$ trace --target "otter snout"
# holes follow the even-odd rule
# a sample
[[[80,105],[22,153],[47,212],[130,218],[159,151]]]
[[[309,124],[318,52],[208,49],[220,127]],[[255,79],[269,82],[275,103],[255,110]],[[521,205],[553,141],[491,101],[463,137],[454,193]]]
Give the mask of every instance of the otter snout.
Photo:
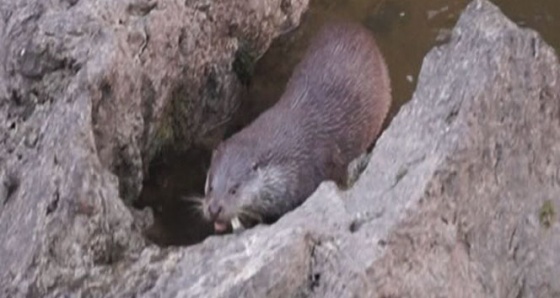
[[[225,213],[225,207],[223,201],[215,199],[209,199],[204,209],[204,215],[208,220],[213,222],[215,231],[220,233],[225,232],[228,226],[229,221]]]
[[[213,200],[208,204],[207,211],[210,218],[210,219],[214,221],[218,219],[219,215],[221,214],[223,210],[223,206],[216,200]]]

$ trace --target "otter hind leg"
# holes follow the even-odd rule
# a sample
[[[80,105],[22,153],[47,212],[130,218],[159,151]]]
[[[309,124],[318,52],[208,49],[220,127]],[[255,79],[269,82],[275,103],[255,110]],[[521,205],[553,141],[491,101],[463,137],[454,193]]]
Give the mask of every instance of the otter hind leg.
[[[351,187],[353,183],[353,171],[350,171],[350,167],[353,163],[344,162],[340,156],[336,156],[339,158],[334,158],[330,164],[329,162],[329,178],[336,183],[339,188],[343,190],[347,189]]]

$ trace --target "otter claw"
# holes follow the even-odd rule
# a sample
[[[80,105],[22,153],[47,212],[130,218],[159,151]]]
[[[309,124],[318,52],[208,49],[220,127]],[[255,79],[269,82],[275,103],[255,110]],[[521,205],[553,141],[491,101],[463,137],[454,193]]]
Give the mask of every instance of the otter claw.
[[[238,233],[242,231],[243,230],[243,226],[238,217],[236,217],[231,220],[231,222],[232,228],[235,233]]]

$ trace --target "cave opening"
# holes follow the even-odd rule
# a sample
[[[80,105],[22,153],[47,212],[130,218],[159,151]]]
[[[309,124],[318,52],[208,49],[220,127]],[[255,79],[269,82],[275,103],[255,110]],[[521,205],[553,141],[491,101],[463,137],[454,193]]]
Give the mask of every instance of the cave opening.
[[[145,237],[150,241],[160,246],[182,246],[196,244],[213,234],[213,225],[203,219],[199,203],[196,202],[196,198],[202,198],[206,172],[210,163],[211,152],[203,148],[192,148],[184,152],[166,152],[155,157],[150,164],[147,177],[144,182],[142,193],[134,205],[135,208],[142,209],[148,207],[153,211],[153,223],[144,232]]]

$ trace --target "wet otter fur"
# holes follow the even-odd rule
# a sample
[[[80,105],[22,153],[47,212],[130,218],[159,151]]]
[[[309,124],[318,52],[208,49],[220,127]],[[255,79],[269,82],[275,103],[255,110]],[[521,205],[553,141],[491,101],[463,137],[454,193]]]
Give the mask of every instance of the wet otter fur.
[[[231,222],[235,229],[242,225],[247,227],[259,222],[270,223],[303,203],[324,180],[333,180],[340,185],[347,181],[349,163],[367,151],[379,134],[391,103],[391,89],[389,75],[384,59],[371,33],[359,24],[338,21],[324,26],[312,40],[302,60],[296,67],[280,100],[249,125],[220,144],[214,151],[205,186],[205,196],[202,207],[205,218],[214,222],[216,232],[224,232]]]

